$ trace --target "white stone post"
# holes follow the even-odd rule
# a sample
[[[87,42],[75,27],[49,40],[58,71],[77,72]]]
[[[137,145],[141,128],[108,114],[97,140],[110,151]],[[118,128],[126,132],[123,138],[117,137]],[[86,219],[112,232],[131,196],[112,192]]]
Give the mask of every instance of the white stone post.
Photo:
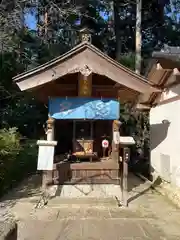
[[[53,118],[49,118],[47,121],[47,129],[46,133],[47,137],[47,141],[54,141],[54,119]]]
[[[50,142],[54,141],[54,122],[55,120],[53,118],[49,117],[47,121],[47,128],[46,132],[47,138],[47,143]],[[42,177],[42,188],[45,189],[46,189],[48,181],[50,181],[52,178],[53,177],[49,175],[52,175],[53,166],[51,170],[41,169],[43,170]],[[54,155],[53,157],[53,162],[54,160]],[[55,148],[55,144],[54,147],[52,148]]]
[[[42,171],[42,189],[43,195],[42,199],[43,201],[43,205],[48,203],[47,202],[49,197],[49,190],[48,185],[51,184],[52,180],[52,176],[54,157],[54,153],[55,147],[57,144],[57,142],[55,141],[42,140],[38,140],[37,143],[37,144],[39,147],[38,158],[38,162],[37,169]]]

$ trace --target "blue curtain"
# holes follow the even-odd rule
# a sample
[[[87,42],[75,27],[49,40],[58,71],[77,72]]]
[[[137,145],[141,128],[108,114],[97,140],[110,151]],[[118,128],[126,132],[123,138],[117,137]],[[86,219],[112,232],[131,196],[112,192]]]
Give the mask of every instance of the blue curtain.
[[[51,116],[52,117],[56,119],[77,119],[106,120],[110,120],[119,119],[120,105],[118,101],[114,99],[106,99],[84,98],[80,98],[76,97],[78,98],[53,98],[49,99],[49,112]]]

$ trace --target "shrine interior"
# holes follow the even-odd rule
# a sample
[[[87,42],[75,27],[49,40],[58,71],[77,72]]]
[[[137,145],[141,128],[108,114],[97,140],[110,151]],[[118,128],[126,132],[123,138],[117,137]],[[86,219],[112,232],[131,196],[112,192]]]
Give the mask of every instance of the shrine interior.
[[[57,145],[55,149],[55,155],[58,156],[63,155],[68,153],[81,152],[85,151],[81,145],[75,146],[73,145],[76,143],[80,140],[83,140],[88,143],[88,142],[92,142],[92,152],[96,154],[97,156],[96,162],[97,161],[101,161],[99,160],[103,157],[102,146],[102,141],[105,137],[109,142],[111,146],[112,136],[112,121],[110,120],[97,120],[93,121],[85,120],[55,120],[55,140],[57,141]],[[85,161],[88,159],[81,159],[81,161]]]

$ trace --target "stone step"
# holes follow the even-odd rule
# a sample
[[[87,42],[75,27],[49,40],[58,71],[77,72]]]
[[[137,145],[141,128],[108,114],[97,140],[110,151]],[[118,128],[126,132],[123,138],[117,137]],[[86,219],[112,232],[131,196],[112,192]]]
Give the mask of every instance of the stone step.
[[[137,240],[168,239],[172,239],[169,235],[167,239],[165,233],[161,229],[156,227],[148,221],[146,221],[143,219],[139,220],[135,219],[130,221],[129,219],[76,219],[67,221],[65,218],[65,220],[45,221],[44,220],[40,221],[33,220],[27,221],[19,224],[19,234],[18,239],[28,239],[26,240],[35,239],[42,239],[46,240],[53,239],[59,240],[66,239],[78,240],[91,239],[97,240],[102,239],[119,239],[123,240],[132,239]],[[173,238],[178,239],[180,238]]]
[[[49,195],[53,197],[70,198],[74,199],[75,198],[85,198],[83,199],[92,198],[111,198],[117,196],[121,196],[121,189],[119,185],[111,184],[71,184],[67,185],[61,185],[57,186],[57,185],[52,186],[48,189]]]
[[[118,207],[119,201],[118,199],[114,198],[66,198],[56,197],[48,201],[48,207],[54,207],[63,208],[67,207],[76,208],[96,207]]]
[[[100,206],[94,207],[86,207],[73,207],[70,205],[66,205],[62,207],[51,207],[47,206],[43,208],[39,209],[30,209],[32,210],[28,212],[30,213],[24,212],[25,211],[19,209],[17,219],[20,220],[25,219],[40,220],[38,221],[44,220],[48,221],[65,220],[65,219],[69,220],[82,219],[80,220],[91,219],[131,219],[129,220],[138,219],[156,219],[155,215],[152,214],[154,213],[144,213],[144,212],[133,209],[129,209],[113,207],[110,208],[106,207],[98,207]]]
[[[153,211],[149,212],[139,206],[138,207],[130,204],[128,208],[118,207],[117,200],[112,198],[104,199],[80,199],[65,199],[58,197],[50,200],[47,205],[41,208],[35,208],[36,203],[24,202],[20,202],[15,205],[11,211],[15,218],[19,220],[28,219],[45,220],[45,219],[49,221],[54,220],[54,221],[64,219],[99,219],[103,218],[120,219],[126,218],[131,219],[140,219],[144,218],[149,219],[156,219],[155,213],[151,212]]]
[[[51,199],[50,199],[46,205],[43,204],[43,201],[40,201],[40,198],[36,198],[29,200],[28,199],[25,201],[20,201],[12,208],[15,209],[28,209],[26,210],[31,211],[34,209],[42,209],[46,208],[51,209],[55,208],[58,209],[76,209],[81,208],[85,209],[89,208],[93,208],[97,209],[97,208],[101,209],[112,208],[119,208],[119,200],[115,198],[99,198],[101,199],[95,198],[66,198],[56,197]]]
[[[36,209],[32,208],[28,209],[27,206],[22,206],[18,205],[13,211],[14,218],[18,221],[31,220],[46,221],[50,221],[65,220],[65,219],[69,220],[82,219],[80,220],[91,219],[126,219],[132,220],[137,219],[142,219],[157,220],[156,216],[152,213],[130,208],[106,207],[92,206],[94,207],[86,206],[88,205],[81,207],[75,207],[70,205],[66,205],[59,207],[53,207],[45,206],[44,208]]]

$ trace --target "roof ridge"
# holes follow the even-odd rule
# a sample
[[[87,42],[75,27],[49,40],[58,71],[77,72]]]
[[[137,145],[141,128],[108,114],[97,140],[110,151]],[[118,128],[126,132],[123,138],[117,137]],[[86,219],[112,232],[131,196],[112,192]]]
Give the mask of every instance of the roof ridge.
[[[67,52],[51,60],[28,71],[22,73],[14,77],[13,78],[14,81],[17,81],[21,79],[29,76],[36,73],[44,70],[51,67],[52,66],[75,54],[76,54],[81,51],[85,49],[83,48],[88,48],[90,49],[101,57],[108,61],[115,66],[126,72],[128,74],[136,78],[140,81],[144,83],[148,83],[149,85],[154,86],[154,83],[150,82],[146,77],[138,74],[134,71],[126,67],[120,63],[110,57],[102,51],[96,47],[92,44],[88,42],[82,42]]]

